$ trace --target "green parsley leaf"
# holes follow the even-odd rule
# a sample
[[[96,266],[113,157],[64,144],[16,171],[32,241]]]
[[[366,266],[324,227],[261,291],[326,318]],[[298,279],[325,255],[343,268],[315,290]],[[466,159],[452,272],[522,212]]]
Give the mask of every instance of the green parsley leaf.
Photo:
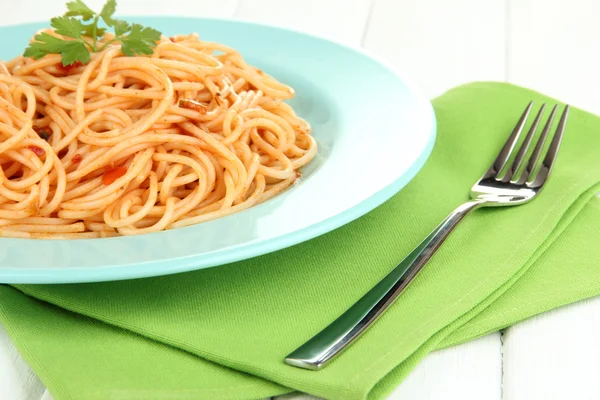
[[[132,29],[131,28],[130,24],[125,21],[121,20],[113,20],[114,24],[113,25],[115,31],[115,35],[118,37],[123,35],[130,31]]]
[[[76,0],[66,3],[68,11],[64,16],[78,16],[82,17],[84,21],[90,20],[90,19],[94,18],[95,14],[93,10],[92,10],[80,0]]]
[[[112,17],[114,14],[116,10],[116,0],[108,0],[101,10],[100,16],[103,20],[108,26],[113,26],[114,22],[113,18]]]
[[[36,57],[30,54],[30,52],[34,52],[37,54],[60,54],[62,47],[69,43],[69,41],[55,37],[46,33],[42,33],[35,36],[34,40],[26,50],[24,56],[29,57],[38,58],[42,57]]]
[[[55,30],[57,34],[73,38],[80,38],[84,26],[81,21],[75,18],[71,17],[66,17],[61,17],[51,18],[51,25]]]
[[[144,27],[139,24],[133,24],[131,31],[128,35],[119,37],[118,38],[122,45],[122,50],[125,55],[130,56],[137,54],[149,55],[153,53],[153,48],[156,47],[156,41],[160,40],[161,33],[158,31],[148,27]]]
[[[77,41],[71,41],[65,45],[61,48],[62,62],[63,66],[67,66],[79,61],[84,64],[90,61],[91,56],[89,50],[83,42]]]
[[[25,51],[24,56],[38,59],[48,54],[62,54],[62,64],[65,66],[73,64],[76,61],[80,61],[83,63],[87,63],[90,59],[90,53],[87,47],[82,41],[74,40],[66,40],[55,37],[46,33],[42,33],[34,37],[35,41],[31,43],[29,47]]]
[[[79,61],[85,64],[92,58],[90,52],[102,51],[111,43],[120,43],[124,54],[128,56],[152,54],[157,42],[161,38],[161,33],[154,29],[137,24],[133,24],[113,18],[117,5],[116,0],[108,0],[98,15],[81,0],[72,0],[67,3],[68,12],[64,16],[51,19],[51,25],[57,34],[69,39],[61,39],[46,33],[42,33],[35,36],[34,40],[24,52],[24,56],[38,59],[50,54],[60,54],[62,58],[62,65],[67,66]],[[100,18],[108,26],[113,28],[115,35],[113,39],[98,48],[98,40],[104,36],[107,30],[98,26]],[[93,21],[84,25],[83,21],[89,21]]]
[[[23,55],[26,57],[30,57],[36,60],[37,60],[43,57],[48,54],[53,54],[45,49],[43,44],[34,42],[29,45],[26,49]]]
[[[83,25],[82,35],[85,36],[89,37],[93,37],[94,33],[93,30],[94,24],[89,24],[91,25]],[[105,34],[106,30],[107,29],[101,28],[96,28],[96,33],[97,37],[101,37]]]

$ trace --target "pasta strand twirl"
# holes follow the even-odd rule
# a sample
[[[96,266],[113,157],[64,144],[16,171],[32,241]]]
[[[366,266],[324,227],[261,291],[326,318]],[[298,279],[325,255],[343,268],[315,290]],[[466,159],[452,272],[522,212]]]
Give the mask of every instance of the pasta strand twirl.
[[[89,64],[63,68],[59,55],[48,55],[39,60],[21,57],[0,64],[0,237],[73,239],[142,234],[199,223],[246,209],[274,196],[294,183],[299,175],[298,170],[315,158],[317,147],[308,123],[297,115],[284,101],[293,97],[293,89],[245,62],[239,53],[228,47],[200,40],[196,34],[161,39],[151,56],[125,57],[119,46],[107,44],[106,49],[93,55]]]

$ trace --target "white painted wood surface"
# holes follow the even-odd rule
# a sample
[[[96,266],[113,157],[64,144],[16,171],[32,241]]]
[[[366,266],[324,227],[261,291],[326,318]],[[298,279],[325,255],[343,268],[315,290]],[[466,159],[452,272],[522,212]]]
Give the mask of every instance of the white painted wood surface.
[[[600,58],[598,52],[597,40],[600,36],[600,25],[596,22],[600,12],[600,3],[596,0],[515,0],[508,3],[508,39],[507,64],[508,80],[517,84],[528,86],[554,96],[579,107],[596,113],[600,113],[600,80],[597,75],[600,70]]]
[[[600,114],[600,78],[600,52],[598,48],[600,3],[594,0],[418,0],[171,0],[168,4],[163,0],[120,0],[119,10],[123,14],[140,14],[232,17],[285,26],[327,36],[352,45],[362,46],[386,58],[417,81],[427,95],[433,97],[458,84],[478,80],[505,80],[536,89]],[[389,399],[416,400],[450,399],[477,400],[598,399],[600,388],[596,378],[600,371],[600,299],[594,299],[549,312],[509,328],[504,335],[503,345],[499,332],[463,345],[430,354],[391,395]],[[4,330],[0,326],[0,400],[51,400],[51,396],[16,352]],[[64,0],[2,0],[1,25],[47,19],[63,10]],[[294,394],[277,398],[286,400],[315,399],[309,396]],[[104,0],[89,0],[91,6],[98,8]]]
[[[556,400],[563,399],[594,400],[600,398],[600,382],[598,378],[600,366],[600,297],[587,300],[534,317],[507,330],[504,336],[504,400],[520,400],[539,399]]]
[[[422,89],[431,97],[437,96],[449,88],[467,82],[481,80],[491,80],[504,81],[506,77],[506,0],[456,0],[452,1],[436,0],[417,1],[377,0],[374,4],[364,43],[365,47],[386,58],[411,77],[415,78]]]

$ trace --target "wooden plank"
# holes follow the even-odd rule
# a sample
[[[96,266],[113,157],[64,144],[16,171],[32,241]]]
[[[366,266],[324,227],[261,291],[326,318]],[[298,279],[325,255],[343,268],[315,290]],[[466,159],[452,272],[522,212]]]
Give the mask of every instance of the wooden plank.
[[[500,333],[495,333],[470,342],[429,354],[388,398],[388,400],[437,400],[441,399],[458,400],[502,400],[501,386],[502,368]],[[299,393],[295,393],[277,397],[274,400],[320,400],[315,397]]]
[[[494,333],[473,341],[429,354],[391,395],[388,400],[435,400],[439,399],[484,400],[500,400],[502,396],[501,389],[502,363],[500,333]]]
[[[506,42],[506,0],[466,0],[446,1],[434,0],[412,1],[380,0],[375,3],[364,44],[366,48],[389,60],[399,69],[415,80],[429,97],[437,96],[449,88],[467,82],[481,80],[505,80]]]
[[[600,113],[600,80],[597,75],[600,68],[600,54],[597,42],[600,35],[600,25],[597,21],[600,10],[600,3],[596,0],[579,0],[568,2],[561,0],[527,0],[525,1],[511,1],[509,8],[509,32],[508,75],[509,81],[532,88],[596,113]]]
[[[600,54],[595,50],[600,32],[596,19],[600,12],[600,3],[594,0],[579,0],[569,3],[558,0],[528,0],[524,1],[511,1],[508,8],[508,23],[509,31],[507,64],[509,82],[529,87],[596,113],[600,113],[600,81],[597,76],[600,65]],[[507,329],[504,338],[504,374],[503,381],[504,399],[509,400],[566,399],[597,399],[600,386],[596,381],[600,371],[600,297],[560,308],[535,317]]]
[[[0,399],[23,400],[38,400],[44,391],[44,386],[28,366],[15,348],[3,327],[0,324]]]
[[[239,0],[182,0],[165,2],[164,0],[144,0],[143,2],[139,1],[120,1],[118,7],[118,12],[123,15],[165,15],[195,17],[232,17],[239,4]],[[99,4],[104,2],[106,0],[100,0]],[[202,28],[198,27],[199,31]]]
[[[167,7],[164,0],[145,0],[144,2],[134,1],[123,1],[118,3],[118,14],[125,15],[169,15],[205,17],[231,17],[238,5],[239,0],[189,0],[169,2]],[[16,0],[2,0],[2,7],[4,11],[0,13],[0,25],[5,25],[39,21],[46,21],[50,18],[65,13],[65,0],[46,0],[38,2],[33,7],[31,2]],[[86,4],[95,10],[100,10],[106,0],[86,0]]]
[[[241,1],[240,6],[235,15],[239,18],[303,31],[328,37],[351,45],[360,45],[364,29],[368,19],[371,2],[370,0],[256,0],[249,1]]]
[[[568,399],[587,400],[598,399],[600,391],[600,345],[600,297],[598,297],[553,310],[532,318],[507,329],[504,335],[504,371],[503,382],[504,400],[537,400]]]

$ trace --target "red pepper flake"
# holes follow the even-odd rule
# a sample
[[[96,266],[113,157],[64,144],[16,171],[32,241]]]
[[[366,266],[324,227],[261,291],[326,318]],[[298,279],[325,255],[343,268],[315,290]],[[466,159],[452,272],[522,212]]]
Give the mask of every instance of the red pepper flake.
[[[125,167],[119,166],[111,169],[109,169],[104,173],[102,177],[102,181],[104,185],[109,185],[113,183],[114,181],[123,176],[127,173],[127,168]]]
[[[44,149],[34,145],[30,145],[29,147],[28,145],[28,149],[33,152],[39,157],[41,157],[45,155],[45,153]]]
[[[190,99],[183,99],[179,101],[179,107],[189,109],[200,112],[202,114],[206,114],[208,110],[208,106],[197,101]]]
[[[75,164],[77,164],[81,162],[82,160],[82,156],[79,154],[77,154],[73,156],[72,161]]]
[[[107,170],[103,175],[102,177],[102,181],[104,185],[109,185],[113,183],[114,181],[123,176],[127,173],[127,168],[125,167],[120,166],[112,169]]]
[[[74,69],[75,69],[82,66],[84,64],[80,61],[75,61],[75,62],[69,65],[65,66],[61,63],[57,64],[57,69],[66,75],[70,75]]]

